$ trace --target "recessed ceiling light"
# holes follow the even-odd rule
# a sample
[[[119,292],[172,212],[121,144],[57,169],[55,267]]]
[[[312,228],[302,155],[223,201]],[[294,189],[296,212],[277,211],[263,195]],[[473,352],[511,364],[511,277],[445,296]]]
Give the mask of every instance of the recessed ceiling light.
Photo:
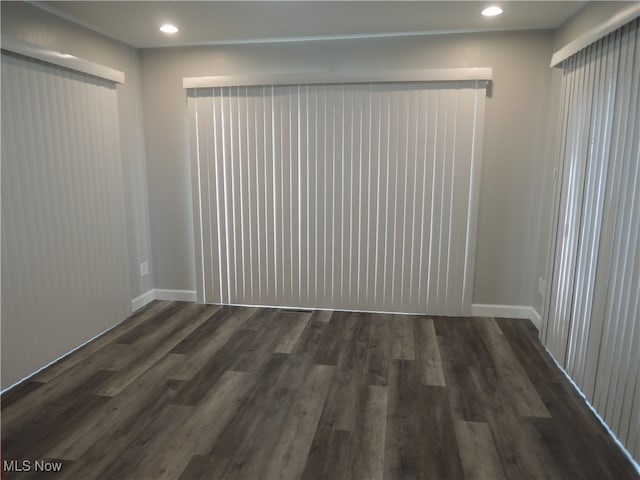
[[[482,10],[481,14],[485,16],[495,16],[499,15],[503,13],[503,11],[500,7],[494,6],[490,6]]]
[[[171,24],[165,24],[161,26],[160,29],[163,33],[172,34],[178,32],[178,28],[175,26]]]

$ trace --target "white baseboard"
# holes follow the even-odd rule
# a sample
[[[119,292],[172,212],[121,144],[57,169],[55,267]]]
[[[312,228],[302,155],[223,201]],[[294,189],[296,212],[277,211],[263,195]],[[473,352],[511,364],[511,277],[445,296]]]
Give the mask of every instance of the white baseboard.
[[[154,300],[176,301],[197,302],[197,295],[195,291],[183,290],[157,289],[153,289],[132,300],[132,313],[138,310]]]
[[[513,318],[530,319],[531,313],[531,307],[527,306],[492,304],[472,304],[472,315],[475,316],[503,317],[508,318]]]
[[[531,320],[539,330],[541,326],[541,317],[534,308],[530,306],[510,305],[486,304],[473,304],[472,307],[471,312],[473,316],[498,317],[510,318],[527,319]]]
[[[150,290],[145,293],[132,300],[132,314],[146,305],[154,300],[154,290]]]
[[[534,307],[529,307],[530,309],[531,315],[530,319],[539,331],[541,330],[542,324],[541,315],[536,311]]]
[[[197,302],[197,295],[196,291],[188,290],[181,290],[159,289],[153,289],[155,300],[179,301],[192,302]]]
[[[540,330],[541,325],[541,318],[539,313],[531,306],[506,305],[490,304],[473,304],[471,310],[472,316],[496,317],[528,319]],[[132,301],[132,313],[154,300],[176,301],[197,302],[197,291],[185,290],[154,289],[141,295]],[[281,306],[275,307],[276,308],[288,308]],[[290,308],[303,308],[301,307],[288,307]]]

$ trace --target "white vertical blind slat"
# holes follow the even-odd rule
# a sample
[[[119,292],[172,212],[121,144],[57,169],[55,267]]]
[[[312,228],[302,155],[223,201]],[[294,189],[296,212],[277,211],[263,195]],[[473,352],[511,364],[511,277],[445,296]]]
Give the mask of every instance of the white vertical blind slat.
[[[640,326],[637,320],[640,316],[640,242],[632,242],[640,236],[640,217],[638,193],[640,186],[640,118],[639,112],[640,94],[640,48],[636,48],[640,40],[640,31],[637,29],[628,33],[630,45],[636,44],[635,51],[629,53],[633,55],[633,71],[630,84],[636,88],[631,93],[630,105],[635,109],[635,115],[631,115],[628,128],[632,135],[630,157],[635,159],[635,176],[631,174],[630,178],[634,178],[633,190],[635,195],[635,212],[630,216],[635,233],[630,235],[630,246],[629,257],[633,263],[632,279],[635,283],[630,288],[629,312],[627,318],[631,319],[627,336],[631,339],[637,338],[640,334]],[[639,408],[640,396],[634,396],[634,388],[639,381],[640,373],[640,342],[634,342],[629,350],[628,365],[628,377],[624,384],[623,405],[621,415],[621,438],[631,439],[634,431],[631,423],[626,423],[623,419],[630,418],[632,408]],[[635,424],[636,440],[640,442],[640,425]]]
[[[470,309],[475,230],[480,137],[484,110],[484,86],[478,82],[468,85],[450,82],[435,84],[383,84],[222,87],[190,90],[188,111],[198,119],[191,121],[193,149],[198,170],[196,225],[201,221],[203,230],[199,236],[203,298],[214,303],[282,305],[416,313],[468,314]]]
[[[3,277],[11,278],[11,282],[3,282],[2,388],[8,386],[125,318],[130,314],[122,177],[116,91],[112,83],[8,54],[2,54],[2,105],[10,115],[2,130],[2,159]]]
[[[639,20],[635,20],[567,60],[564,66],[564,117],[561,157],[564,166],[560,186],[560,200],[552,291],[544,332],[545,343],[573,378],[632,455],[639,461],[640,425],[639,412],[640,340],[639,309],[640,285],[640,133],[640,48],[638,38]]]

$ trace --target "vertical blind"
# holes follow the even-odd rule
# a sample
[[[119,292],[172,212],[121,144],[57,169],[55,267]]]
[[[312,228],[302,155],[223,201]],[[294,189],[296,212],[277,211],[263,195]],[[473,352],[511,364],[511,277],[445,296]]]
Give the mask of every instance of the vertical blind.
[[[470,312],[473,273],[478,179],[486,82],[466,82],[259,86],[199,88],[188,90],[196,206],[198,289],[205,303],[280,305],[402,312],[426,312],[456,315]]]
[[[3,52],[2,59],[2,387],[5,388],[126,317],[130,312],[126,245],[116,91],[115,83]]]
[[[638,19],[588,47],[564,62],[563,98],[562,174],[559,181],[559,202],[552,286],[543,338],[550,351],[562,365],[633,456],[640,461],[640,122],[640,51]]]

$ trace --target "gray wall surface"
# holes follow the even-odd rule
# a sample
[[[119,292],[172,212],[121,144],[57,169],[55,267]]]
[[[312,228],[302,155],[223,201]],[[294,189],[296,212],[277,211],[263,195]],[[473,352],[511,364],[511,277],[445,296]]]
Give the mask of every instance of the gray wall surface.
[[[77,56],[125,72],[126,83],[117,87],[124,190],[127,228],[128,258],[132,299],[153,288],[153,282],[151,274],[143,278],[140,274],[139,264],[144,261],[148,261],[151,270],[148,205],[145,164],[145,150],[142,124],[141,83],[138,51],[132,48],[27,4],[10,2],[1,2],[1,30],[3,35],[8,34],[26,42]]]
[[[543,198],[541,188],[546,166],[548,110],[552,73],[549,67],[553,43],[553,31],[535,31],[375,39],[339,40],[292,43],[220,46],[142,50],[141,55],[144,118],[155,284],[157,288],[195,290],[195,278],[191,180],[189,162],[186,95],[181,83],[184,76],[219,75],[257,72],[322,71],[345,69],[403,69],[486,66],[493,67],[494,77],[487,100],[475,283],[473,303],[519,305],[533,305],[538,267],[539,233]]]
[[[538,193],[540,197],[540,205],[537,230],[536,234],[538,253],[537,257],[536,274],[534,281],[532,306],[538,314],[543,315],[544,297],[538,290],[537,279],[542,279],[548,286],[550,275],[548,268],[548,261],[552,243],[551,235],[553,218],[552,219],[555,182],[554,172],[559,160],[559,147],[560,135],[559,131],[561,119],[561,107],[562,69],[555,68],[550,70],[549,105],[544,139],[543,154],[540,158],[542,174],[538,182]]]
[[[599,1],[595,2],[589,2],[581,9],[572,16],[556,29],[554,41],[554,51],[558,50],[567,44],[576,39],[593,28],[605,22],[620,12],[627,9],[637,2],[629,1]]]

